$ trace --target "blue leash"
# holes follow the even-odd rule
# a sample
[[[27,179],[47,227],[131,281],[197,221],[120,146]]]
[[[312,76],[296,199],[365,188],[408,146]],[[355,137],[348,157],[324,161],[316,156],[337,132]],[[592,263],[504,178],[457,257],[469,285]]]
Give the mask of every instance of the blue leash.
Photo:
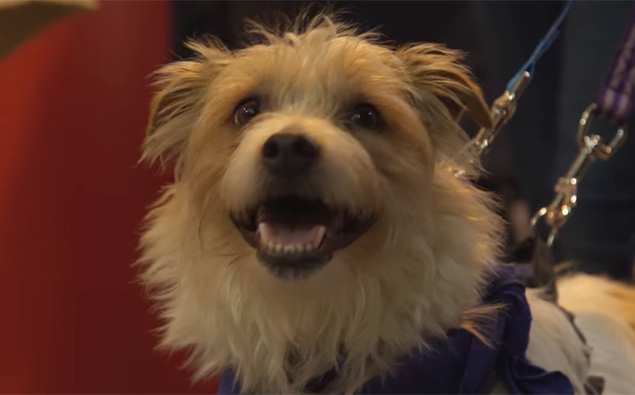
[[[496,99],[492,106],[491,114],[493,125],[490,129],[484,127],[480,129],[478,133],[472,140],[467,147],[476,158],[480,158],[483,154],[491,145],[500,131],[504,126],[513,116],[515,112],[518,100],[530,82],[533,77],[536,65],[541,56],[547,51],[560,34],[559,29],[569,11],[574,0],[568,0],[560,14],[545,36],[539,43],[528,60],[507,84],[506,90],[500,97]],[[460,175],[464,174],[463,170],[460,170],[455,174]]]
[[[522,77],[525,72],[529,73],[530,78],[533,78],[536,65],[541,56],[547,51],[560,34],[559,29],[569,11],[574,0],[568,0],[560,14],[549,30],[544,38],[540,42],[530,57],[517,73],[508,83],[506,88],[508,92],[512,92],[517,83]]]

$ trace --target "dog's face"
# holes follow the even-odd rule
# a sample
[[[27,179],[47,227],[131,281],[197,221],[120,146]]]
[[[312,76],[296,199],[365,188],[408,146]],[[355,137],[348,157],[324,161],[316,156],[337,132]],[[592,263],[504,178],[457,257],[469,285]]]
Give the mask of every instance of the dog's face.
[[[145,148],[146,159],[175,160],[176,180],[150,215],[149,226],[143,238],[146,284],[162,287],[159,298],[168,320],[164,343],[174,347],[194,347],[201,375],[215,372],[230,364],[238,369],[246,391],[299,392],[310,379],[331,368],[344,349],[347,356],[336,391],[354,388],[370,375],[389,368],[392,360],[413,346],[421,346],[427,337],[461,324],[462,313],[476,302],[485,269],[492,261],[497,244],[492,240],[498,223],[487,207],[488,199],[465,180],[455,177],[448,165],[467,165],[458,155],[467,142],[455,119],[465,109],[480,125],[490,125],[488,109],[456,52],[431,44],[394,49],[377,44],[370,35],[356,35],[326,18],[317,19],[304,31],[278,35],[260,30],[265,42],[234,53],[215,43],[190,44],[200,57],[166,66],[160,71],[159,90],[154,100]]]
[[[213,149],[220,138],[231,139],[235,147],[224,152],[226,166],[215,180],[224,206],[247,243],[255,249],[258,259],[278,276],[308,276],[332,260],[333,254],[361,238],[385,212],[393,194],[407,194],[411,180],[404,180],[404,173],[424,181],[431,168],[431,145],[417,113],[408,103],[407,86],[390,52],[351,38],[337,38],[326,44],[321,36],[317,45],[306,46],[287,44],[271,47],[253,47],[246,50],[218,80],[220,91],[215,94],[228,102],[223,112],[211,117],[224,123],[216,128],[223,136],[202,135],[199,141]]]
[[[356,36],[337,35],[325,28],[312,30],[300,37],[291,35],[232,54],[210,47],[196,47],[204,56],[202,62],[183,64],[187,73],[207,73],[207,79],[198,74],[199,96],[184,97],[181,87],[167,87],[156,104],[153,129],[166,124],[174,114],[161,114],[169,106],[195,106],[185,100],[199,100],[197,118],[182,142],[183,172],[203,218],[201,226],[225,229],[231,221],[244,240],[235,241],[236,233],[228,229],[224,236],[229,244],[239,244],[243,241],[253,249],[258,260],[276,275],[287,278],[308,276],[331,261],[335,253],[361,238],[379,221],[387,232],[393,222],[426,204],[426,192],[434,166],[433,140],[445,138],[430,134],[449,132],[429,130],[421,112],[419,87],[413,85],[417,77],[409,67],[418,66],[432,75],[435,67],[448,66],[450,62],[434,65],[434,59],[453,56],[434,46],[414,48],[400,54]],[[473,97],[466,101],[484,119],[487,115],[478,91],[456,65],[454,69],[438,70],[450,82],[459,86],[455,91],[446,83],[444,94],[460,104],[460,95]],[[451,110],[437,106],[440,112]]]

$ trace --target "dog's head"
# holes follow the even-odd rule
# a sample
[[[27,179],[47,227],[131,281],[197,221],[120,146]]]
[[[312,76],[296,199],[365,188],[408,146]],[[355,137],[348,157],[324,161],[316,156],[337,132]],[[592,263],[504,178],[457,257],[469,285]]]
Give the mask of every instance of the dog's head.
[[[234,53],[215,42],[189,44],[199,57],[165,66],[159,73],[159,92],[154,99],[144,154],[150,160],[174,161],[177,179],[160,206],[153,212],[151,225],[144,238],[148,268],[144,277],[149,282],[168,286],[168,335],[175,343],[197,346],[204,342],[216,362],[204,361],[211,372],[224,362],[240,366],[244,378],[259,369],[255,364],[259,351],[269,359],[288,354],[288,350],[274,350],[275,344],[292,344],[305,372],[295,371],[295,384],[308,380],[312,370],[328,369],[328,360],[343,347],[351,356],[357,351],[360,361],[370,361],[379,348],[407,347],[418,342],[424,324],[441,332],[475,301],[482,270],[493,257],[495,220],[487,218],[486,198],[464,180],[455,177],[446,164],[470,166],[459,154],[467,141],[456,120],[464,109],[481,125],[490,126],[489,110],[465,67],[458,63],[461,54],[438,45],[424,44],[395,49],[378,44],[374,34],[359,35],[323,16],[308,23],[305,28],[278,34],[255,26],[261,42]],[[410,334],[389,335],[385,309],[400,319],[411,314],[413,321],[403,325]],[[303,347],[304,338],[315,341],[328,332],[330,337],[321,344],[326,351]],[[223,333],[193,334],[206,323]],[[196,336],[223,338],[229,349]],[[372,335],[355,332],[364,325],[376,326]],[[197,322],[184,320],[199,305]],[[227,320],[219,330],[220,315]]]
[[[466,108],[480,123],[489,124],[489,115],[479,89],[456,61],[459,57],[457,53],[435,45],[422,45],[396,51],[372,43],[371,36],[354,36],[325,19],[302,34],[288,33],[282,37],[264,33],[267,42],[232,54],[217,45],[191,44],[200,56],[198,60],[177,63],[162,70],[162,90],[154,101],[145,154],[154,158],[170,153],[178,157],[182,181],[189,185],[202,215],[210,204],[223,213],[203,219],[202,226],[226,227],[230,220],[256,255],[274,274],[287,277],[308,276],[332,260],[334,253],[349,246],[379,222],[386,225],[419,211],[426,205],[426,190],[439,157],[455,149],[459,130],[451,123],[459,109]],[[223,237],[234,238],[235,232],[228,231]],[[450,141],[454,146],[441,146]]]

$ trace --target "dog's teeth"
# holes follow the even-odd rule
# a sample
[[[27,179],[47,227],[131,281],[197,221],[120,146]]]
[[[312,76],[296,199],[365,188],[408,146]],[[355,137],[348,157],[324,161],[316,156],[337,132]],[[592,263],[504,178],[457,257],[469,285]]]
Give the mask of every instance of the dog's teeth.
[[[316,250],[317,249],[322,241],[323,238],[326,230],[324,226],[319,226],[318,229],[316,236],[313,242],[313,246]]]
[[[326,230],[324,226],[318,226],[317,230],[314,230],[315,236],[312,242],[305,244],[290,244],[276,243],[272,234],[271,235],[272,229],[264,223],[260,223],[258,226],[258,231],[260,238],[260,243],[261,247],[270,253],[280,253],[291,254],[296,253],[301,254],[305,252],[314,251],[319,247],[324,237]]]
[[[269,235],[267,226],[263,223],[262,222],[258,225],[258,229],[260,236],[261,239],[264,244],[268,244],[269,241],[270,243],[270,235]]]

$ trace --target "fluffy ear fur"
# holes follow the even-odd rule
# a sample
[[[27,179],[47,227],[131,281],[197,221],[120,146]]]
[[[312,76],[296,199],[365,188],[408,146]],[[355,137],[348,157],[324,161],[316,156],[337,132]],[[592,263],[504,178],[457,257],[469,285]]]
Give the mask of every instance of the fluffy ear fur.
[[[152,163],[158,159],[162,165],[174,158],[178,158],[187,140],[196,117],[205,100],[206,92],[216,76],[225,64],[230,55],[229,51],[221,44],[216,42],[191,42],[186,45],[197,54],[194,59],[172,63],[162,67],[155,73],[156,79],[155,86],[159,88],[151,103],[150,114],[143,150],[142,160],[146,160]]]
[[[460,63],[463,57],[461,52],[449,49],[437,44],[420,44],[412,46],[405,47],[396,51],[396,55],[402,60],[415,90],[425,90],[433,93],[443,102],[456,120],[465,109],[481,127],[492,128],[492,123],[489,107],[483,97],[480,87],[474,82],[468,69]]]

